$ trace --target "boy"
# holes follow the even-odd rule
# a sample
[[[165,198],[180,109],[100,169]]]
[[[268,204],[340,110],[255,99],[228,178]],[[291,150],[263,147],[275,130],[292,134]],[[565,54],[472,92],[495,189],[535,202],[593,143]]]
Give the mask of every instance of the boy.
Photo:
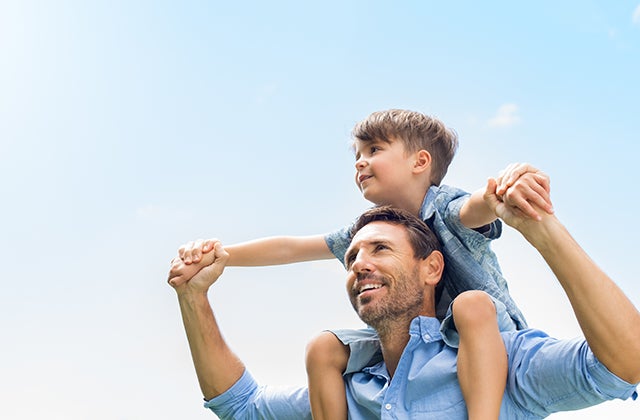
[[[498,326],[502,329],[524,328],[527,324],[510,297],[495,256],[489,246],[489,241],[500,236],[501,224],[483,201],[481,190],[470,195],[460,190],[440,185],[457,148],[457,136],[436,119],[412,111],[390,110],[374,113],[355,126],[353,134],[356,163],[356,184],[366,199],[377,205],[391,205],[411,212],[427,222],[441,240],[448,269],[443,278],[439,312],[441,318],[455,296],[442,326],[442,333],[451,344],[458,347],[458,376],[470,419],[497,419],[506,381],[507,367],[506,354]],[[364,341],[375,339],[375,332],[368,330],[322,332],[307,347],[307,369],[309,381],[309,395],[314,419],[347,419],[346,400],[342,375],[348,363],[350,351]],[[326,235],[303,237],[273,237],[225,247],[230,256],[227,265],[244,266],[261,266],[331,258],[335,256],[344,263],[344,253],[349,244],[349,227]],[[547,212],[552,212],[549,196],[549,184],[546,176],[527,165],[510,165],[498,179],[501,198],[533,218],[540,218],[529,203],[535,203]],[[207,253],[214,248],[215,240],[192,242],[178,251],[185,264],[198,263],[204,257],[202,264],[193,264],[184,279],[193,275],[211,258]]]

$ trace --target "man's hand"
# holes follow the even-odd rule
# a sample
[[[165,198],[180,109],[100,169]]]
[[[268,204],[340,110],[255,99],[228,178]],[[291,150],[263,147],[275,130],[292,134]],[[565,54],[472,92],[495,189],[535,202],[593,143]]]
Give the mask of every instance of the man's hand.
[[[168,282],[179,293],[186,289],[196,292],[206,292],[209,288],[219,277],[222,273],[226,265],[229,255],[225,250],[219,241],[213,241],[213,252],[209,252],[204,255],[204,259],[198,264],[187,264],[178,256],[172,260],[169,275]]]
[[[536,220],[541,220],[540,208],[548,214],[553,214],[553,209],[550,197],[550,181],[548,176],[534,167],[526,163],[515,163],[510,165],[501,172],[496,180],[497,186],[495,192],[499,199],[508,205],[518,209],[525,215]]]
[[[511,205],[502,200],[497,193],[497,181],[493,178],[489,178],[487,182],[487,186],[483,197],[485,202],[494,213],[508,225],[518,230],[521,230],[525,224],[538,222],[539,218],[533,219],[522,211],[520,207]],[[536,207],[531,207],[535,210]]]

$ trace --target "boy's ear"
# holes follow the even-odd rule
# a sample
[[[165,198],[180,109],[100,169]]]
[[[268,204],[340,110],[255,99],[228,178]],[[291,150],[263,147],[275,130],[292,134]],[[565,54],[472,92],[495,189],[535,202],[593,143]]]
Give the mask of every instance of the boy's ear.
[[[421,173],[429,169],[431,164],[431,156],[429,152],[423,149],[416,152],[416,158],[414,164],[414,168],[413,166],[414,173]]]

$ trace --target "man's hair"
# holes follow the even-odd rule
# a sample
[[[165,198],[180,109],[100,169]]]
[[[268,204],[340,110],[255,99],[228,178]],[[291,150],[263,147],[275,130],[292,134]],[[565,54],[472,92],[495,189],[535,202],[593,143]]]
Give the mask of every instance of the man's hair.
[[[458,137],[455,131],[448,128],[438,119],[421,113],[407,110],[392,109],[372,113],[368,117],[356,124],[352,131],[352,139],[367,142],[377,140],[387,142],[398,140],[403,142],[406,152],[411,153],[424,149],[432,155],[431,185],[439,185],[446,174],[449,166],[456,152],[458,145]]]
[[[379,221],[404,226],[414,253],[414,258],[424,259],[430,255],[434,250],[441,251],[440,243],[435,235],[427,225],[421,219],[406,211],[390,206],[380,206],[371,209],[362,214],[351,228],[350,237],[352,239],[358,231],[368,224]]]

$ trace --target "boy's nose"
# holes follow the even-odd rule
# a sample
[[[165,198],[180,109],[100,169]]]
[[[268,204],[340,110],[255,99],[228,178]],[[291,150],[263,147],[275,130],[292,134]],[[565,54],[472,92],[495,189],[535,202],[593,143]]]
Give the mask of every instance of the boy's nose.
[[[365,159],[361,157],[355,163],[355,168],[359,170],[363,168],[367,165],[367,163]]]

